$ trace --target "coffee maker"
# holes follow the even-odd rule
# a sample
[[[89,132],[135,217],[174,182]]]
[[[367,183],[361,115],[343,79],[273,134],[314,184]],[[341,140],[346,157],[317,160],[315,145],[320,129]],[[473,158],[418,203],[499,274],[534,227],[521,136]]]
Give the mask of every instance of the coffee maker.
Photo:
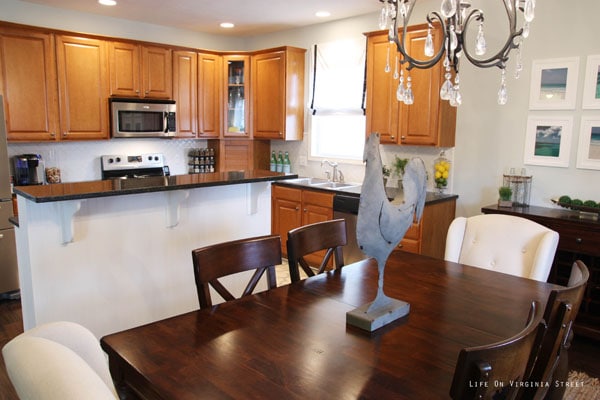
[[[21,154],[13,157],[14,172],[15,182],[14,181],[15,186],[34,185],[44,184],[44,175],[45,177],[44,164],[42,158],[39,154]]]

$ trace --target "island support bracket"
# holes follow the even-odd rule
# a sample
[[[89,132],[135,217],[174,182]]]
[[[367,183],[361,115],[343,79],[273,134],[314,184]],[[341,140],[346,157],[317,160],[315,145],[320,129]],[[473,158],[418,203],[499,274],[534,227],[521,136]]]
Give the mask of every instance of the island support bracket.
[[[183,202],[189,197],[189,190],[177,190],[167,192],[166,224],[166,228],[173,228],[177,226],[179,222],[180,218],[180,207]]]
[[[254,182],[246,184],[247,192],[246,191],[247,211],[247,215],[252,215],[257,213],[258,205],[258,199],[259,195],[267,189],[269,184],[268,182]]]
[[[75,200],[71,201],[66,201],[54,203],[57,209],[57,214],[59,218],[59,223],[61,227],[61,244],[66,246],[68,244],[74,241],[74,224],[73,220],[74,216],[80,209],[82,200]]]

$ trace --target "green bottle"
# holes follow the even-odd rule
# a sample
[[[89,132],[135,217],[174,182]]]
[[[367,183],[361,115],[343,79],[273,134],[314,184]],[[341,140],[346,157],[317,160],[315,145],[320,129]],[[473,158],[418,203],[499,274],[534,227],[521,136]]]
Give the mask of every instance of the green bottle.
[[[275,152],[276,151],[272,151],[270,162],[270,171],[275,172],[277,171],[277,158]]]
[[[287,174],[291,173],[291,165],[288,152],[286,150],[283,162],[283,172]]]
[[[279,153],[276,166],[276,172],[283,172],[283,162],[284,164],[283,158],[282,151],[279,151]]]

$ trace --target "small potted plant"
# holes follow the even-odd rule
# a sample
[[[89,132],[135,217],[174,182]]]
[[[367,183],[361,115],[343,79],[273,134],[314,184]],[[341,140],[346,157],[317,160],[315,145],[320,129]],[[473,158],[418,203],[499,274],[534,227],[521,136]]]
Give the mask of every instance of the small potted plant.
[[[382,167],[382,171],[383,177],[384,187],[385,187],[387,183],[387,179],[389,178],[391,174],[391,170],[387,165],[383,165]]]
[[[506,186],[501,186],[498,190],[499,195],[498,206],[501,207],[512,207],[512,200],[511,202],[512,194],[512,190],[510,187]]]
[[[400,158],[396,155],[395,158],[393,166],[394,172],[398,179],[398,187],[401,188],[402,186],[402,181],[405,170],[405,168],[409,160],[405,158]]]

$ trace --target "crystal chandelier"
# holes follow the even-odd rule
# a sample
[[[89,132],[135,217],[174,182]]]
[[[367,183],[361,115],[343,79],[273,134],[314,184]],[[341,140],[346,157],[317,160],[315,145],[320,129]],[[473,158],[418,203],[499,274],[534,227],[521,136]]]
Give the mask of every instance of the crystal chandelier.
[[[408,77],[404,86],[404,69],[398,77],[396,72],[394,77],[398,79],[397,99],[410,106],[414,100],[411,87],[410,69],[414,68],[425,69],[433,67],[442,57],[445,70],[445,80],[440,91],[440,97],[444,100],[448,100],[452,106],[459,106],[462,100],[459,88],[459,63],[461,58],[465,58],[476,67],[484,68],[497,67],[501,69],[501,81],[498,93],[498,103],[502,105],[507,103],[506,73],[505,69],[511,50],[516,49],[516,65],[515,76],[517,80],[523,68],[520,47],[524,38],[528,37],[530,24],[534,17],[535,0],[503,0],[510,31],[504,44],[497,53],[491,56],[486,56],[486,42],[484,32],[484,12],[479,9],[471,9],[470,0],[441,0],[440,12],[432,11],[426,17],[429,25],[424,52],[428,60],[419,60],[409,56],[404,42],[410,17],[417,0],[379,0],[383,5],[379,20],[379,29],[388,29],[389,40],[395,44],[400,57],[400,64],[408,63],[407,69]],[[439,50],[435,50],[431,30],[434,23],[440,23],[443,40]],[[468,49],[466,37],[469,24],[474,21],[478,26],[473,50]],[[524,22],[522,28],[517,28],[517,10],[522,11]],[[402,27],[402,37],[398,35],[398,29]],[[386,73],[390,71],[388,59]],[[454,69],[454,82],[452,82],[452,69]]]

